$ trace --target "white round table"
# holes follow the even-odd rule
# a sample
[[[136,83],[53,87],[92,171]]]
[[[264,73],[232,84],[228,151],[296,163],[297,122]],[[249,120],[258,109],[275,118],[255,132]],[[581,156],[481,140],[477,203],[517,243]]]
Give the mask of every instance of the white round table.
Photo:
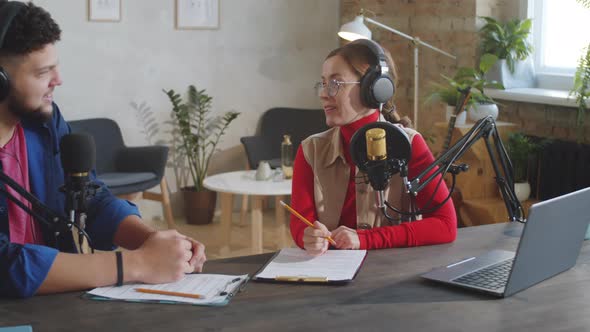
[[[246,171],[239,171],[216,174],[205,178],[203,184],[206,188],[220,193],[221,199],[221,223],[228,240],[227,244],[229,247],[229,238],[233,205],[233,194],[249,195],[252,196],[251,218],[252,226],[252,245],[255,253],[263,253],[262,203],[264,196],[275,196],[275,214],[276,220],[279,224],[279,230],[282,237],[286,232],[285,212],[280,206],[279,201],[286,196],[291,194],[291,180],[280,179],[276,180],[259,181],[255,180],[255,170],[250,170]]]

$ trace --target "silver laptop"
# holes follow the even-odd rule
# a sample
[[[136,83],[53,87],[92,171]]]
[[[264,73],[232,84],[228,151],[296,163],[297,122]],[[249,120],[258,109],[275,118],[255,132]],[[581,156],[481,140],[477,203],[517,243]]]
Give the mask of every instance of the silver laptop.
[[[507,297],[569,269],[574,266],[580,251],[590,219],[590,187],[535,204],[531,207],[528,220],[524,227],[516,253],[502,250],[494,250],[480,256],[468,258],[459,262],[443,267],[438,268],[422,275],[423,278],[483,292],[502,297]]]

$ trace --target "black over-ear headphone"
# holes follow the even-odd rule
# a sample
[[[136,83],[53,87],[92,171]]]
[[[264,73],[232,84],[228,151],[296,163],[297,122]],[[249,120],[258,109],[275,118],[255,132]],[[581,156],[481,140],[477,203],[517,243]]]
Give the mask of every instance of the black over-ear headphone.
[[[18,14],[20,10],[26,6],[24,3],[16,1],[9,1],[0,7],[0,50],[4,43],[5,36],[7,32],[14,17]],[[8,96],[10,89],[10,82],[9,77],[2,67],[0,67],[0,103]]]
[[[358,44],[367,47],[375,56],[377,61],[377,65],[371,65],[370,67],[362,77],[360,81],[360,90],[361,100],[366,107],[375,108],[379,108],[381,104],[384,104],[393,97],[395,90],[395,86],[393,81],[389,74],[389,68],[384,51],[378,43],[368,39],[359,39],[352,42],[351,44]]]

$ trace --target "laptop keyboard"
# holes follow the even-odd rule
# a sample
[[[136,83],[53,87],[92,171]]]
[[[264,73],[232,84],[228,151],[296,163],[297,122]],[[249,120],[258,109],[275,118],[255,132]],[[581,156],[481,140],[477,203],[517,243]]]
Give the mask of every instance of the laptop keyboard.
[[[510,273],[514,258],[493,265],[470,273],[453,280],[452,281],[454,282],[492,290],[496,290],[506,285]]]

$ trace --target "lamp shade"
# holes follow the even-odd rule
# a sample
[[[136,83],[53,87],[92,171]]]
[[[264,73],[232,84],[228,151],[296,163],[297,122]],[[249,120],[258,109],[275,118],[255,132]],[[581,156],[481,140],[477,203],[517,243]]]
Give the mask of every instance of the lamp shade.
[[[361,15],[355,17],[353,21],[343,24],[340,29],[338,33],[339,37],[340,37],[346,40],[352,41],[358,39],[371,39],[372,34],[370,30],[364,23],[364,17]]]

